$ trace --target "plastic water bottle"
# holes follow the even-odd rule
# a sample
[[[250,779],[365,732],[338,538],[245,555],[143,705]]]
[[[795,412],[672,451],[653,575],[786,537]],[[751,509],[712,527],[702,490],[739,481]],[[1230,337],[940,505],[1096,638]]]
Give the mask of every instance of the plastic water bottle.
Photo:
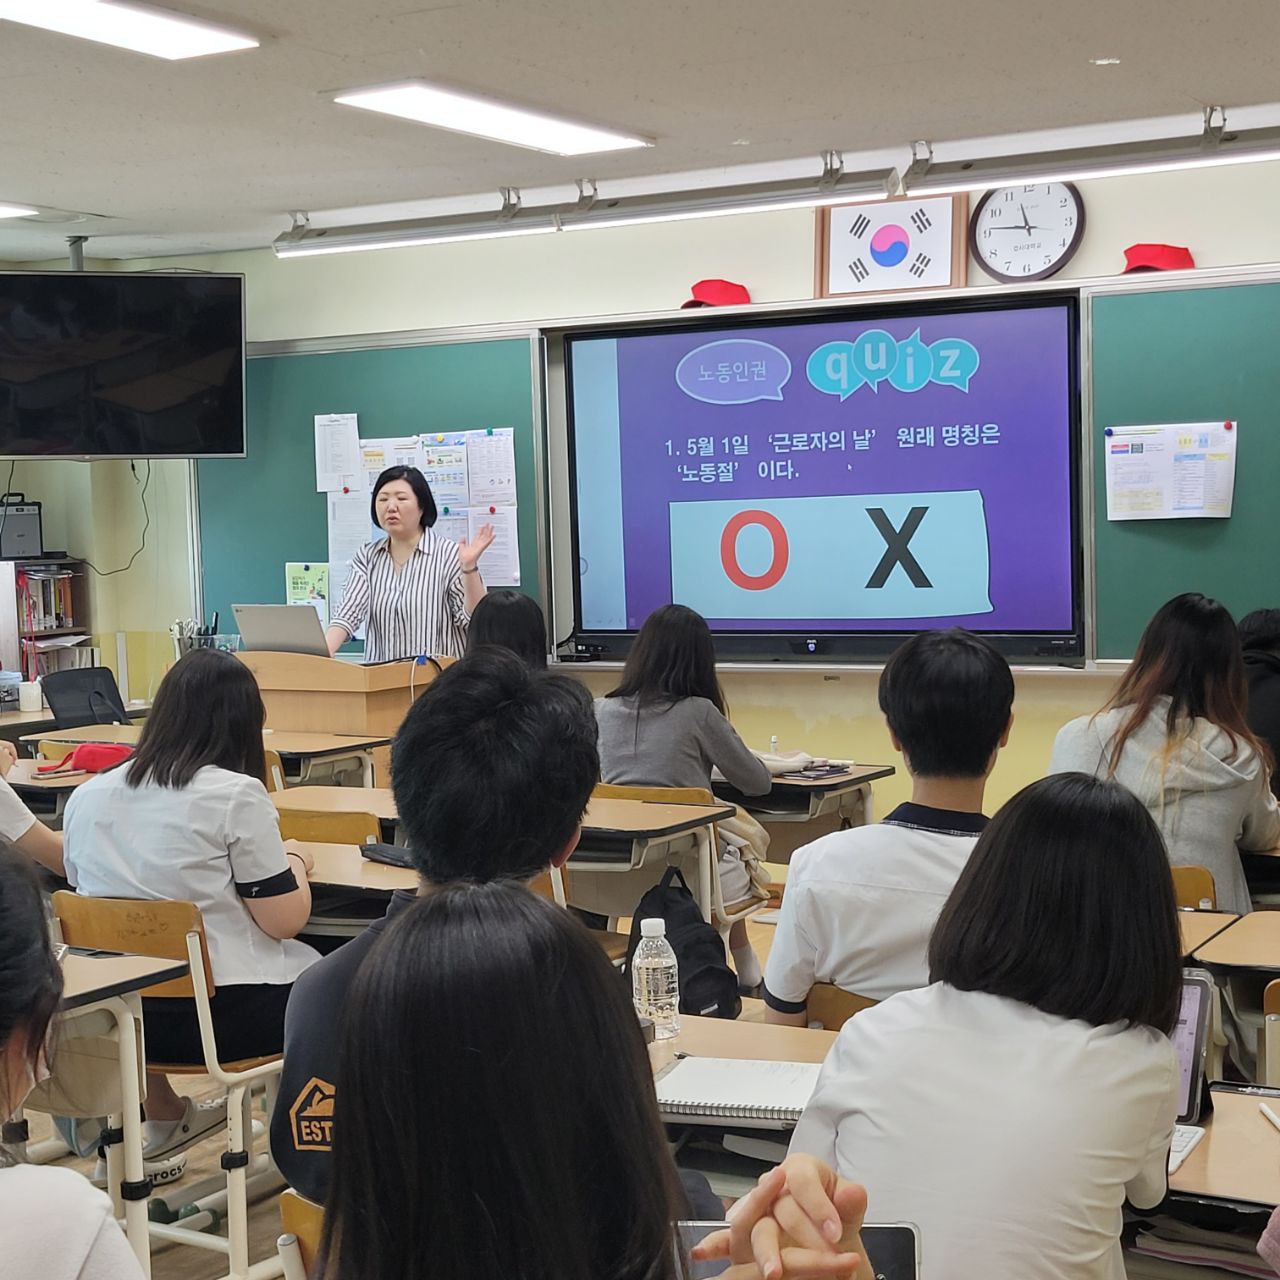
[[[677,960],[665,934],[665,921],[658,916],[641,920],[641,940],[634,955],[632,966],[633,1000],[637,1013],[653,1022],[657,1039],[674,1037],[679,1031],[679,988]]]

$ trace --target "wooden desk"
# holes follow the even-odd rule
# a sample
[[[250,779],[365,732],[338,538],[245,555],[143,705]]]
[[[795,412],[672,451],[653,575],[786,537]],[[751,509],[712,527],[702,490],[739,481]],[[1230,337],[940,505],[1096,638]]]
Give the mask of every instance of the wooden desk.
[[[372,861],[363,857],[358,846],[316,842],[303,842],[302,846],[310,853],[314,861],[314,867],[308,878],[312,885],[357,890],[363,892],[387,894],[401,889],[416,890],[419,883],[417,872],[412,869],[404,869]]]
[[[53,804],[52,811],[44,807],[32,807],[38,816],[60,822],[68,800],[73,791],[96,775],[81,771],[53,776],[37,774],[38,766],[49,762],[32,759],[18,759],[11,767],[6,779],[10,786],[29,804],[40,798]]]
[[[56,722],[50,710],[43,708],[39,712],[8,711],[0,712],[0,737],[12,741],[21,741],[21,735],[31,735],[38,738],[48,736],[42,730],[56,730]],[[132,720],[143,717],[150,711],[151,702],[144,700],[134,700],[126,703],[126,711]]]
[[[1280,1107],[1273,1090],[1240,1091],[1236,1086],[1213,1086],[1214,1111],[1205,1120],[1206,1133],[1169,1181],[1172,1194],[1269,1207],[1280,1204],[1280,1136],[1259,1111],[1259,1102],[1268,1099],[1273,1111]]]
[[[1193,959],[1211,968],[1228,969],[1249,969],[1261,971],[1280,971],[1280,911],[1256,911],[1241,917],[1201,945],[1193,952]],[[1280,1149],[1276,1156],[1280,1160]]]
[[[836,1033],[822,1030],[759,1023],[681,1015],[681,1029],[677,1037],[655,1042],[648,1048],[655,1073],[671,1063],[676,1053],[723,1058],[822,1063],[836,1038]]]
[[[1210,911],[1191,911],[1179,910],[1178,919],[1182,942],[1182,955],[1189,958],[1196,950],[1240,918],[1234,913]]]
[[[184,976],[188,971],[187,962],[125,954],[88,954],[67,952],[62,959],[64,991],[57,1018],[60,1024],[59,1047],[52,1062],[53,1076],[35,1088],[23,1103],[23,1109],[75,1115],[106,1115],[108,1127],[122,1131],[123,1140],[106,1148],[107,1182],[117,1218],[124,1217],[127,1236],[145,1277],[150,1275],[150,1247],[146,1200],[121,1200],[121,1182],[139,1182],[144,1176],[141,1114],[143,1061],[141,991],[155,984]]]
[[[373,780],[373,751],[389,745],[391,739],[384,736],[331,734],[266,729],[264,733],[264,746],[279,753],[283,761],[296,762],[300,768],[292,780],[304,784],[310,775],[313,762],[323,760],[356,759],[361,765],[364,786],[371,787]],[[112,743],[137,745],[142,729],[135,725],[89,725],[70,729],[25,733],[18,741],[30,744],[47,741],[72,745],[82,743]]]

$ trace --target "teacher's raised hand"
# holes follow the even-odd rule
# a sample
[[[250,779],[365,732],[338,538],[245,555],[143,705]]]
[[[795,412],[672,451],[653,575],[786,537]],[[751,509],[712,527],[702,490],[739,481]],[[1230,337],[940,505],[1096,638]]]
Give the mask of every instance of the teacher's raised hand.
[[[495,533],[492,525],[487,523],[479,527],[473,540],[458,539],[458,554],[462,570],[466,573],[474,572],[482,555],[493,542]]]

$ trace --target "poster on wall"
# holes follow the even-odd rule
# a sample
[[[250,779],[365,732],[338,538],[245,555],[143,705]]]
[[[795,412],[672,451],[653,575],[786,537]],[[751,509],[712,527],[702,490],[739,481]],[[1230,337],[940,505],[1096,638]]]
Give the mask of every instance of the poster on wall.
[[[315,609],[323,626],[327,626],[329,621],[329,567],[327,563],[307,562],[285,562],[285,600],[288,605],[308,606]]]
[[[1202,423],[1110,427],[1104,431],[1104,457],[1108,521],[1231,517],[1232,512],[1238,435],[1238,422],[1226,420]]]

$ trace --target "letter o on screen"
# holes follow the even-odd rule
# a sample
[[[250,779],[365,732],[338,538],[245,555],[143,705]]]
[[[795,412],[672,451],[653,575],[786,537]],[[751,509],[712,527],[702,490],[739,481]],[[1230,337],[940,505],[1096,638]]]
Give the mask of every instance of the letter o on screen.
[[[726,525],[721,536],[720,553],[723,569],[732,583],[745,590],[766,590],[776,585],[786,573],[789,560],[789,543],[784,526],[773,514],[759,510],[747,510],[735,514]],[[772,559],[766,571],[758,575],[746,574],[740,566],[737,557],[737,541],[742,530],[752,525],[759,525],[769,533],[772,543]]]

